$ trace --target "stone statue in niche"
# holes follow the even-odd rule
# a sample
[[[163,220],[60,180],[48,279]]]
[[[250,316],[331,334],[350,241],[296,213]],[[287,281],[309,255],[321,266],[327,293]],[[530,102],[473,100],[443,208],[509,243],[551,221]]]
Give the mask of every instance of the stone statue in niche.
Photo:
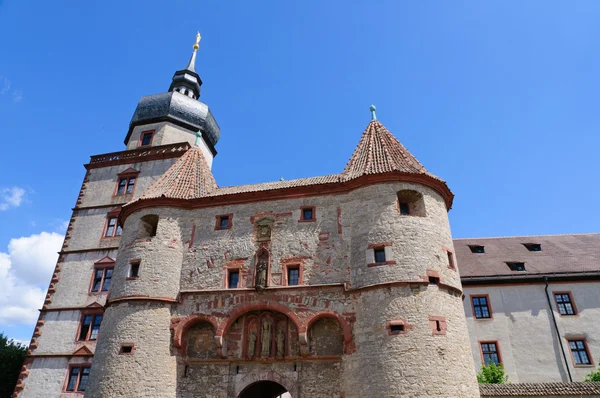
[[[255,331],[251,330],[248,335],[247,338],[248,343],[247,354],[248,358],[250,358],[254,357],[256,344],[257,337]]]
[[[285,355],[285,324],[281,322],[278,326],[276,338],[277,358],[280,359],[284,357]]]
[[[271,343],[271,324],[265,319],[262,324],[261,337],[261,358],[265,358],[269,357],[270,353]]]
[[[256,276],[255,289],[263,289],[267,287],[267,282],[268,260],[268,253],[265,251],[263,251],[258,254],[257,259],[256,272]]]

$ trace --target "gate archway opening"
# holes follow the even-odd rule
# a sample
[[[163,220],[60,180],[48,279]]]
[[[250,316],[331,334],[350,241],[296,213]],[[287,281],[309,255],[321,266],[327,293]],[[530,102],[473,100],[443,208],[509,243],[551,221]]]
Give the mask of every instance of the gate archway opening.
[[[249,385],[240,393],[239,398],[287,398],[291,396],[283,386],[278,383],[271,381],[266,380],[262,381],[259,381]]]

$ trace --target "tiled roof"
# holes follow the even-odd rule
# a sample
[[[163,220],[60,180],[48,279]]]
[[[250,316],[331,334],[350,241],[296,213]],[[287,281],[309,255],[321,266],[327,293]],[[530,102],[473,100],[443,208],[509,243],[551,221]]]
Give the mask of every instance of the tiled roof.
[[[400,172],[418,174],[427,174],[435,178],[437,178],[430,174],[408,150],[377,120],[372,120],[364,131],[360,141],[353,154],[347,164],[342,174],[346,179],[355,178],[363,175],[374,174],[398,171]]]
[[[434,179],[439,188],[446,197],[450,208],[453,195],[442,180],[429,173],[425,169],[416,159],[380,122],[374,120],[369,123],[358,145],[343,172],[339,174],[280,181],[225,187],[218,187],[200,150],[194,146],[189,150],[160,178],[149,187],[143,195],[133,202],[148,199],[159,198],[182,199],[190,199],[231,195],[317,185],[341,183],[366,175],[394,172],[419,175]]]
[[[561,273],[575,273],[600,271],[600,234],[582,234],[578,235],[553,235],[494,238],[454,239],[454,246],[462,279],[507,275],[518,276],[530,276],[542,274]],[[525,271],[511,271],[505,262],[523,262],[525,266]],[[522,244],[527,243],[541,244],[541,251],[530,251]],[[485,253],[472,253],[468,245],[477,245],[484,246]]]
[[[138,200],[154,198],[190,199],[202,197],[205,197],[218,189],[217,185],[208,165],[199,147],[192,147],[180,158],[157,180],[150,185]]]
[[[482,397],[529,396],[547,397],[550,396],[572,396],[576,397],[594,395],[600,395],[600,383],[588,382],[579,382],[567,383],[557,382],[555,383],[528,383],[506,384],[480,384],[479,388]]]
[[[222,187],[215,191],[209,196],[215,196],[235,194],[250,192],[254,192],[272,190],[290,188],[295,187],[315,185],[331,183],[336,183],[341,181],[341,176],[336,174],[333,175],[321,176],[271,182],[260,183],[256,184],[251,184],[236,186]]]

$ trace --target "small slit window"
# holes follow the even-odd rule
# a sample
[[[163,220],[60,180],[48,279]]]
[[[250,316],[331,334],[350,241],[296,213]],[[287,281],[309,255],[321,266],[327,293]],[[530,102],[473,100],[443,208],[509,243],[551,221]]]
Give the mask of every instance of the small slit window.
[[[393,333],[397,333],[395,334],[401,333],[405,331],[404,325],[402,324],[394,324],[390,325],[390,332]]]
[[[525,266],[526,265],[522,262],[506,262],[511,271],[517,271],[521,272],[526,271]]]
[[[429,276],[428,278],[429,280],[429,284],[432,285],[438,285],[440,282],[440,278],[438,277],[433,276]]]
[[[537,252],[542,251],[541,246],[541,244],[531,243],[525,243],[523,244],[527,249],[528,251],[533,252]]]
[[[134,351],[134,345],[132,344],[122,344],[120,348],[119,354],[121,354],[128,355],[126,354],[132,355]]]
[[[469,245],[469,247],[472,253],[479,254],[483,254],[485,253],[485,249],[484,246],[480,245]]]
[[[142,217],[141,216],[140,223],[139,238],[150,238],[156,236],[158,223],[159,219],[158,215],[149,214]]]

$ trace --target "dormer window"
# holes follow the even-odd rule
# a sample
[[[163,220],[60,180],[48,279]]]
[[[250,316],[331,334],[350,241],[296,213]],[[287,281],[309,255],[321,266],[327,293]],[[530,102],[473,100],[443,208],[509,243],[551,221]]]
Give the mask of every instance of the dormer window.
[[[506,263],[511,270],[514,271],[518,271],[522,272],[525,271],[525,264],[522,262],[506,262]]]
[[[143,131],[140,137],[140,141],[139,145],[140,147],[144,146],[148,146],[151,145],[153,139],[154,131],[145,131],[144,133]]]
[[[479,254],[484,254],[485,252],[484,246],[480,245],[469,245],[469,247],[472,253]]]
[[[531,252],[538,252],[542,250],[541,248],[541,244],[529,243],[524,243],[523,245]]]

